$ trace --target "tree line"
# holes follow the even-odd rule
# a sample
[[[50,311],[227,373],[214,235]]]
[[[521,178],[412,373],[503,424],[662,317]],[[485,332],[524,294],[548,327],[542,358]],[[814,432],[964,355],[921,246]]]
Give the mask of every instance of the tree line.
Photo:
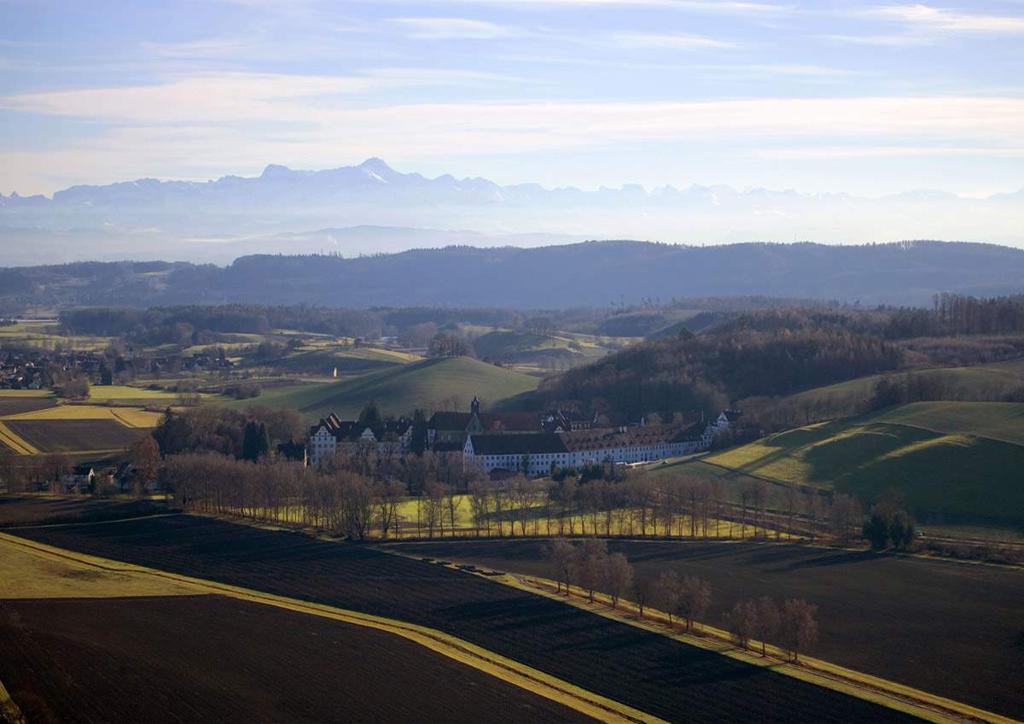
[[[682,575],[670,568],[655,575],[639,575],[623,553],[609,553],[605,540],[592,538],[577,544],[558,537],[543,549],[549,576],[555,583],[556,593],[571,596],[575,587],[592,604],[596,602],[598,592],[605,594],[610,608],[617,609],[623,599],[631,600],[640,619],[651,618],[650,608],[665,613],[670,629],[680,623],[686,633],[696,632],[713,601],[713,590],[709,581],[698,576]],[[723,618],[726,628],[738,646],[747,649],[752,639],[760,641],[761,656],[767,656],[767,643],[776,643],[788,651],[794,662],[818,640],[817,606],[797,597],[779,603],[769,597],[738,601]]]
[[[596,479],[531,480],[518,476],[491,482],[464,470],[458,460],[445,454],[400,455],[361,445],[312,469],[273,454],[255,454],[265,446],[266,423],[247,420],[238,439],[208,432],[217,443],[211,448],[184,447],[164,458],[160,476],[164,485],[186,509],[320,528],[345,537],[392,537],[399,534],[425,538],[478,536],[483,537],[621,536],[715,538],[829,538],[845,543],[860,536],[864,517],[858,502],[849,496],[786,487],[776,490],[760,480],[729,488],[720,482],[688,478],[656,479],[639,470],[615,481]],[[217,448],[225,441],[238,447],[234,455]],[[370,514],[353,518],[346,511],[368,508]],[[400,514],[394,498],[407,500]]]

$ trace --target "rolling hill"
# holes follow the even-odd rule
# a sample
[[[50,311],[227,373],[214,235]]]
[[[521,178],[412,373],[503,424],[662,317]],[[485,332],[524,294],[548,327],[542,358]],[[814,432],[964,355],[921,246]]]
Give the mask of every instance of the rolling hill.
[[[807,426],[772,435],[756,442],[709,456],[706,462],[746,474],[794,484],[811,485],[852,494],[869,503],[891,488],[902,493],[909,509],[923,521],[996,523],[1015,526],[1024,525],[1024,490],[1020,473],[1024,466],[1024,424],[1024,404],[943,402],[906,405],[866,416]]]
[[[311,419],[334,412],[341,416],[356,416],[366,403],[373,401],[387,414],[408,414],[417,408],[430,409],[449,408],[468,409],[470,400],[477,395],[486,407],[536,388],[539,379],[464,357],[459,358],[431,359],[377,371],[342,381],[280,388],[268,391],[259,397],[234,403],[239,406],[293,407]]]
[[[911,370],[908,374],[939,380],[948,380],[961,388],[964,394],[975,395],[991,390],[1009,390],[1024,384],[1024,359],[965,367],[934,368]],[[881,375],[871,375],[828,386],[819,387],[793,395],[791,399],[820,399],[870,396]]]

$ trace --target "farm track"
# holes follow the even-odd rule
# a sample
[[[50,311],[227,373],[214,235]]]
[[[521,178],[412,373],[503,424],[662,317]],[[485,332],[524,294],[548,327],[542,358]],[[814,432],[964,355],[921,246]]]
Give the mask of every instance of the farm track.
[[[885,721],[910,719],[898,712],[719,655],[469,574],[395,556],[365,547],[322,542],[298,533],[264,530],[191,516],[171,516],[100,525],[8,531],[15,535],[55,546],[199,578],[404,621],[446,633],[607,698],[673,721]]]

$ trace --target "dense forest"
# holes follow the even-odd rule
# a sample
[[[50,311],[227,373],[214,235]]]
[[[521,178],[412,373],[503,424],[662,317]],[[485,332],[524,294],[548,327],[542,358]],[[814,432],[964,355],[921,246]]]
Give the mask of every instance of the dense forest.
[[[849,246],[756,243],[699,247],[628,241],[605,241],[527,249],[511,247],[481,249],[466,246],[359,257],[262,255],[242,257],[227,267],[161,262],[84,263],[41,267],[24,267],[0,271],[0,313],[41,306],[56,307],[121,304],[142,307],[188,304],[239,304],[310,305],[353,308],[439,306],[483,308],[554,309],[642,304],[647,299],[662,304],[684,298],[748,296],[829,300],[866,304],[928,305],[933,295],[944,291],[981,296],[1021,293],[1024,276],[1024,250],[988,244],[917,242]]]
[[[981,299],[946,293],[936,296],[931,309],[878,307],[874,309],[803,307],[755,310],[721,316],[717,324],[696,335],[681,327],[674,336],[658,336],[598,361],[546,379],[527,404],[542,405],[561,404],[634,417],[643,413],[695,408],[711,411],[756,398],[758,407],[766,411],[772,400],[800,391],[865,376],[914,368],[981,363],[1020,358],[1024,353],[1024,296]],[[899,387],[902,401],[961,398],[952,382],[933,375],[926,380],[900,381],[859,401],[859,405],[885,404]]]
[[[687,335],[636,345],[590,365],[577,368],[544,381],[535,396],[540,405],[563,404],[633,417],[648,412],[666,412],[685,409],[721,410],[732,401],[755,396],[780,396],[804,389],[898,368],[903,353],[895,346],[880,339],[836,329],[758,331],[747,329],[710,335]]]

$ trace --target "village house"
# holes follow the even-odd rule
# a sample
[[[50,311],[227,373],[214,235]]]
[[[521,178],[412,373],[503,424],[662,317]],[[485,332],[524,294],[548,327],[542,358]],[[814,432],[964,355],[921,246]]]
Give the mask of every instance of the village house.
[[[311,428],[307,451],[309,463],[315,466],[341,452],[352,453],[363,447],[374,446],[379,454],[403,454],[408,451],[411,443],[412,429],[411,421],[403,417],[396,420],[383,421],[376,429],[361,425],[356,421],[342,421],[333,413]]]

